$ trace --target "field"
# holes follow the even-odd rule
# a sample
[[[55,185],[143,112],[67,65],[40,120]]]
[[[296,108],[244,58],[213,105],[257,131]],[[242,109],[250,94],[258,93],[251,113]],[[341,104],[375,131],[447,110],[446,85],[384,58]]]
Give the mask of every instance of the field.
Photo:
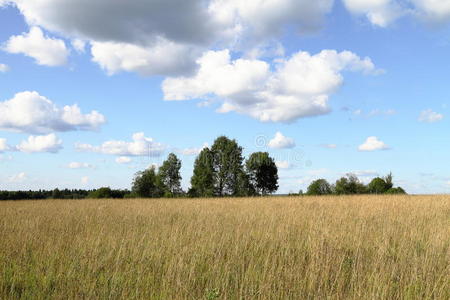
[[[450,299],[450,196],[346,196],[342,197],[280,197],[247,199],[93,200],[64,200],[0,202],[0,299],[196,299]]]

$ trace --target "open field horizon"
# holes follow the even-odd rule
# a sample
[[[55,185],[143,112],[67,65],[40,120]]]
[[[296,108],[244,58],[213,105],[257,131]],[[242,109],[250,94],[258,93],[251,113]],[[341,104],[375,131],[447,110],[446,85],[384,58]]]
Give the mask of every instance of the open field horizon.
[[[450,273],[450,196],[441,195],[427,196],[362,196],[231,198],[176,199],[0,201],[0,299],[72,299],[76,298],[143,299],[432,299],[448,299],[450,295],[449,277]]]

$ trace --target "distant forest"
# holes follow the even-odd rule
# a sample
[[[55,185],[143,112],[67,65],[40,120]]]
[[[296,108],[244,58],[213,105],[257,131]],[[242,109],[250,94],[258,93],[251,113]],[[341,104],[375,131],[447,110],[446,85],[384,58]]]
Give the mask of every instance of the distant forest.
[[[186,191],[182,190],[181,183],[182,178],[180,174],[181,161],[174,153],[170,153],[167,158],[159,168],[153,167],[136,173],[133,179],[131,190],[118,190],[107,187],[91,190],[74,189],[27,191],[0,191],[0,200],[64,199],[107,198],[117,199],[130,198],[214,197],[248,197],[269,195],[275,193],[278,189],[278,170],[274,159],[266,152],[256,152],[251,154],[249,158],[245,160],[243,154],[243,148],[234,140],[221,136],[216,139],[210,148],[206,147],[199,154],[195,160],[193,174],[190,181],[192,186]],[[355,175],[349,174],[337,180],[335,184],[330,184],[324,179],[319,179],[312,182],[307,190],[306,195],[318,195],[377,194],[406,194],[402,187],[394,187],[392,173],[383,178],[379,177],[373,179],[368,185],[364,185]],[[305,194],[301,190],[298,194]]]

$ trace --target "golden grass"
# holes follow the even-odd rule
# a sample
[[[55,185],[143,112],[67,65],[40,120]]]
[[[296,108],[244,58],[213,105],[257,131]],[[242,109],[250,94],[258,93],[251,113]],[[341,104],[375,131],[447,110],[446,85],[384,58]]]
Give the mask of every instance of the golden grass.
[[[0,202],[0,299],[6,299],[212,299],[450,299],[450,196],[356,196],[351,197],[278,197],[258,199],[240,199],[104,200]]]

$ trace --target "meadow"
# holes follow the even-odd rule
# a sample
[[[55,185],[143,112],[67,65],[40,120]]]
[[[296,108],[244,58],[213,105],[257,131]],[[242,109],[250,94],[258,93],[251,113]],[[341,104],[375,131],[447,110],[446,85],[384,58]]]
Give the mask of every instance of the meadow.
[[[0,201],[0,299],[450,299],[450,196],[365,196],[359,196],[174,199],[85,200]]]

